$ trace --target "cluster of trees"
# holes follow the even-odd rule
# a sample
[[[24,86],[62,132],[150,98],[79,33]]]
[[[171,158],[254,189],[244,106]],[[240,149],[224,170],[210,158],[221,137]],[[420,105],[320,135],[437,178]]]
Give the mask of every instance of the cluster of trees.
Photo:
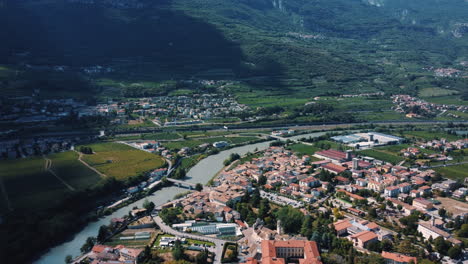
[[[267,116],[275,114],[278,114],[284,111],[284,108],[279,106],[267,106],[269,107],[264,107],[260,108],[257,112],[257,114],[261,115],[265,115]]]
[[[184,168],[180,167],[178,167],[172,175],[171,179],[172,178],[177,179],[184,179],[186,176],[186,170]]]
[[[93,154],[93,151],[91,147],[81,146],[80,148],[80,152],[84,154]]]
[[[164,222],[169,225],[171,225],[175,223],[179,223],[181,220],[179,217],[179,216],[182,212],[181,208],[179,207],[173,207],[169,208],[163,208],[159,215]]]
[[[176,240],[174,244],[174,246],[171,253],[174,260],[179,262],[183,262],[184,260],[189,261],[191,261],[187,263],[205,264],[208,263],[209,253],[206,249],[201,251],[193,258],[189,257],[185,252],[185,248],[180,240]]]
[[[223,164],[225,165],[223,166],[227,166],[229,165],[233,162],[239,159],[240,159],[240,155],[237,153],[231,153],[228,159],[224,160]]]

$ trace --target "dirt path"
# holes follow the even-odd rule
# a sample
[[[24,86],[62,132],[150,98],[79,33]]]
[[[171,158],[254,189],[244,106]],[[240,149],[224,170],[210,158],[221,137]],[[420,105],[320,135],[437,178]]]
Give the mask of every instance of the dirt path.
[[[45,166],[45,170],[52,174],[54,176],[71,191],[75,191],[75,188],[71,186],[55,173],[51,168],[52,164],[52,160],[49,159],[44,156],[45,162],[46,160]]]
[[[102,173],[84,161],[82,159],[83,154],[82,153],[75,150],[79,155],[78,160],[84,165],[99,175],[104,178],[107,178],[108,176]]]

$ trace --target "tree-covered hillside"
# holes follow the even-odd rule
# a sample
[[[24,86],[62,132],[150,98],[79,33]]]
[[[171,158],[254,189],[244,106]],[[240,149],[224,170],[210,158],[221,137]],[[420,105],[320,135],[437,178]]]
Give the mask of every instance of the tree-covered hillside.
[[[414,91],[420,86],[431,86],[432,79],[420,69],[424,67],[450,66],[467,59],[468,49],[468,2],[461,0],[201,0],[21,0],[4,0],[0,6],[0,21],[5,29],[0,32],[3,42],[0,46],[0,64],[63,65],[78,67],[105,65],[117,69],[112,79],[128,79],[156,81],[172,79],[205,78],[235,79],[244,81],[256,89],[270,89],[307,92],[314,95],[323,90],[339,93],[354,91],[395,91],[397,87]],[[466,83],[458,79],[451,88],[460,90]]]

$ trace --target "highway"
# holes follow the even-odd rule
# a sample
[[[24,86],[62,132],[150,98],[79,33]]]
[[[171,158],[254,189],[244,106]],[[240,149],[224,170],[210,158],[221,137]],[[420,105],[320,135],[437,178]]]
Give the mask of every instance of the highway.
[[[215,254],[214,262],[212,263],[216,264],[220,264],[221,262],[222,251],[223,249],[224,243],[228,242],[230,241],[227,241],[215,238],[204,236],[192,234],[181,232],[176,230],[164,223],[160,216],[153,216],[154,221],[159,227],[163,232],[183,238],[187,238],[211,242],[215,244],[215,248],[213,249],[209,248],[209,250]]]
[[[397,120],[391,121],[375,121],[371,122],[349,123],[330,122],[304,123],[293,123],[277,125],[245,125],[243,124],[230,126],[228,130],[243,131],[267,129],[278,130],[291,128],[292,129],[300,130],[313,129],[332,129],[337,127],[341,127],[363,125],[425,125],[447,124],[450,122],[454,124],[468,124],[468,121],[445,121],[423,120],[415,121],[409,120],[407,121]],[[196,131],[198,130],[223,131],[227,130],[221,125],[212,125],[208,126],[185,126],[160,128],[148,127],[130,131],[111,131],[111,133],[121,135],[130,135],[150,133],[178,131]],[[65,137],[88,136],[98,136],[100,131],[85,130],[80,131],[68,131],[46,132],[41,132],[29,134],[24,132],[21,137],[25,138],[36,137]]]

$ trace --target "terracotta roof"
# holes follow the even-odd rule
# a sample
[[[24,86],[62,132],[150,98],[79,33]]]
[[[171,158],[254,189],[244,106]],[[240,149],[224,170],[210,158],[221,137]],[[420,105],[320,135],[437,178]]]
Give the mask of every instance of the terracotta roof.
[[[408,263],[411,261],[412,261],[416,264],[417,264],[417,258],[404,255],[397,253],[393,253],[382,251],[381,256],[385,259],[393,260],[394,262],[401,263]]]
[[[362,242],[366,242],[377,238],[377,236],[374,232],[370,231],[365,231],[358,233],[351,236],[351,238],[355,238],[362,241]]]
[[[342,166],[331,163],[327,163],[329,164],[322,165],[323,168],[333,171],[337,173],[340,173],[346,170],[347,170],[347,168]]]
[[[317,245],[315,241],[295,240],[282,241],[276,240],[263,240],[261,244],[262,250],[262,264],[282,264],[286,263],[284,259],[276,256],[276,248],[304,248],[304,258],[299,260],[299,264],[321,264],[323,263],[319,260],[320,256]]]
[[[351,193],[345,190],[339,189],[341,190],[337,190],[337,192],[342,192],[349,196],[350,197],[354,199],[360,200],[364,200],[367,199],[363,197],[356,194]]]
[[[367,227],[371,229],[376,229],[381,227],[377,224],[373,222],[369,222],[371,223],[367,224]]]
[[[103,245],[95,245],[94,247],[93,245],[92,252],[99,253],[100,253],[104,251],[112,250],[113,248],[109,246]]]
[[[346,158],[346,153],[341,151],[330,149],[329,150],[325,150],[314,153],[331,159],[338,160],[345,160]]]
[[[349,221],[349,220],[345,219],[347,220],[341,220],[335,223],[333,223],[334,227],[336,231],[340,231],[348,228],[352,226],[352,225]]]

